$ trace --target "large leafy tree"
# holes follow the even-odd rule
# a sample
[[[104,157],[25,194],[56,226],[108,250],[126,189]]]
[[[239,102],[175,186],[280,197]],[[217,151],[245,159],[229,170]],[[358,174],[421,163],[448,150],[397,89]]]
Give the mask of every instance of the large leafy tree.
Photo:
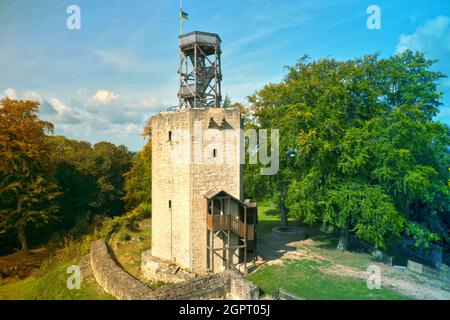
[[[33,101],[10,100],[6,98],[0,101],[0,202],[0,232],[15,231],[23,251],[28,251],[28,246],[26,230],[31,225],[35,226],[40,223],[47,222],[57,210],[55,199],[59,195],[56,184],[52,178],[52,170],[49,159],[50,148],[46,141],[46,135],[54,130],[51,123],[40,120],[37,115],[38,103]]]
[[[443,74],[429,70],[435,61],[426,60],[423,54],[407,51],[385,59],[372,55],[349,61],[337,61],[333,59],[322,59],[314,62],[304,57],[290,69],[282,83],[268,85],[250,98],[259,126],[265,128],[278,128],[280,132],[280,175],[270,177],[263,186],[272,186],[288,209],[290,215],[310,223],[318,222],[332,225],[343,231],[339,247],[345,248],[348,231],[378,247],[385,247],[391,239],[402,232],[415,239],[417,244],[427,245],[429,241],[448,239],[449,213],[449,127],[433,120],[439,110],[441,94],[437,89],[437,84]]]
[[[151,141],[148,141],[142,150],[134,156],[132,163],[131,169],[124,175],[125,179],[125,194],[124,199],[127,210],[131,210],[141,205],[145,205],[149,208],[151,201]]]
[[[132,153],[124,146],[119,146],[106,142],[100,142],[94,145],[84,141],[71,140],[61,136],[53,136],[48,139],[54,150],[51,155],[56,171],[55,178],[62,191],[62,195],[59,199],[60,204],[61,222],[60,226],[67,229],[72,227],[76,224],[85,221],[89,223],[90,219],[99,214],[112,216],[124,213],[124,175],[129,169],[131,165]]]

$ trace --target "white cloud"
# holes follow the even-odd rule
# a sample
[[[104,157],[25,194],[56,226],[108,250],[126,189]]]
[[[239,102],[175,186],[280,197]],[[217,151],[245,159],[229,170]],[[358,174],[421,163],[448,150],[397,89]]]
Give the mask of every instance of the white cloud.
[[[102,90],[98,90],[92,99],[93,101],[102,104],[106,104],[119,100],[120,97],[121,96],[113,92],[107,90],[101,89]]]
[[[39,113],[42,115],[53,115],[57,114],[57,110],[43,97],[39,94],[35,92],[31,91],[27,91],[21,95],[21,98],[27,100],[33,100],[39,102]]]
[[[429,20],[423,25],[419,26],[413,33],[409,35],[401,34],[397,48],[397,52],[402,52],[408,49],[433,53],[437,52],[440,53],[441,51],[450,54],[450,18],[446,16],[439,16],[430,20]]]
[[[35,92],[31,91],[26,91],[26,92],[22,94],[22,98],[26,100],[32,100],[40,102],[42,102],[44,99],[41,95]]]
[[[51,119],[57,123],[68,124],[77,124],[82,122],[82,117],[76,112],[62,102],[56,98],[51,98],[50,102],[53,107],[57,112],[56,118]]]
[[[139,135],[142,131],[143,128],[142,127],[132,123],[128,123],[130,124],[125,125],[124,132],[128,135],[134,134],[135,135]]]
[[[87,95],[88,89],[83,87],[82,93],[76,91],[73,97],[66,99],[61,99],[57,97],[53,97],[47,100],[43,95],[32,91],[27,91],[19,95],[14,89],[9,88],[2,93],[11,97],[38,101],[40,103],[39,112],[41,118],[54,124],[56,134],[64,135],[70,138],[89,141],[93,143],[101,141],[110,141],[117,144],[125,144],[134,150],[138,150],[145,142],[141,135],[148,117],[162,109],[161,103],[154,97],[124,100],[119,94],[106,89],[96,90],[94,95]]]
[[[17,99],[18,97],[18,96],[15,90],[11,88],[8,88],[3,91],[3,97],[11,99]]]
[[[415,51],[425,52],[427,57],[432,59],[436,59],[439,61],[433,68],[441,72],[450,77],[450,18],[446,16],[440,16],[429,20],[424,24],[418,27],[412,34],[407,35],[401,34],[396,48],[398,52],[402,52],[408,49]],[[441,110],[437,118],[439,120],[450,124],[449,110],[450,104],[450,79],[441,79],[441,85],[440,89],[444,92],[443,102],[445,106]]]

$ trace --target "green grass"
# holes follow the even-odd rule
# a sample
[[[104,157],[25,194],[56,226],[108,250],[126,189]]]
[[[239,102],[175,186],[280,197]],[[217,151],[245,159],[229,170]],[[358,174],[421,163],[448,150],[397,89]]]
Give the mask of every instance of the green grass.
[[[131,273],[139,268],[140,253],[150,248],[150,227],[141,230],[133,227],[139,223],[139,219],[144,215],[138,211],[133,211],[126,215],[106,220],[101,229],[96,231],[94,235],[86,235],[81,240],[69,239],[65,242],[64,247],[54,253],[55,254],[42,261],[40,269],[35,270],[31,276],[21,280],[7,279],[0,287],[0,300],[98,300],[113,299],[113,297],[104,292],[91,276],[86,281],[81,283],[81,288],[71,290],[67,288],[66,282],[70,274],[66,273],[68,265],[76,265],[81,258],[89,252],[90,244],[93,240],[115,234],[119,239],[124,236],[131,237],[141,237],[145,239],[141,241],[130,241],[118,249],[125,269]]]
[[[283,289],[305,299],[322,300],[366,300],[383,299],[387,300],[410,299],[390,288],[368,289],[366,281],[348,276],[341,276],[324,272],[323,269],[332,268],[334,264],[340,264],[361,270],[366,270],[371,259],[370,255],[359,253],[336,251],[337,238],[332,234],[326,234],[314,228],[307,228],[308,237],[314,241],[298,245],[298,248],[310,250],[324,258],[319,260],[315,258],[295,260],[285,260],[280,264],[266,265],[247,277],[260,288],[263,294],[270,295],[279,289]],[[258,213],[259,222],[258,227],[258,237],[261,242],[265,235],[270,232],[273,227],[279,225],[279,216],[277,208],[268,203],[259,204]],[[291,226],[296,224],[295,220],[290,222]]]
[[[257,236],[258,240],[262,240],[262,237],[266,234],[271,232],[272,228],[280,225],[280,220],[279,211],[275,205],[271,203],[267,202],[258,203],[258,217]],[[289,223],[294,223],[296,222],[290,219]]]
[[[149,250],[151,247],[151,219],[146,219],[141,221],[140,222],[140,226],[126,227],[121,228],[117,233],[112,234],[109,243],[112,248],[115,257],[123,269],[135,277],[140,278],[140,270],[141,256],[142,252]],[[139,241],[133,240],[138,238],[143,239]]]
[[[42,277],[31,276],[22,280],[0,286],[0,300],[102,300],[113,299],[111,296],[105,293],[95,285],[91,283],[82,283],[80,289],[69,290],[66,285],[67,278],[71,275],[66,273],[67,267],[72,263],[65,263],[46,273]]]
[[[281,265],[276,265],[264,266],[257,272],[249,276],[249,279],[255,283],[262,291],[263,294],[271,294],[279,289],[283,289],[305,299],[320,300],[377,300],[381,299],[390,300],[409,299],[391,289],[385,288],[371,290],[367,288],[366,282],[361,280],[347,277],[343,277],[327,274],[319,270],[320,267],[326,267],[327,263],[317,261],[299,260],[287,260]]]

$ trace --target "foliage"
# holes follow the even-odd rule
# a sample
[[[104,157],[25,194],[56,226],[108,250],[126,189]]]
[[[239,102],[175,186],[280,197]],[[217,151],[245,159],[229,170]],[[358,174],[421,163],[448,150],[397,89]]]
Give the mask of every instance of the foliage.
[[[125,212],[124,195],[125,173],[130,169],[133,155],[124,145],[118,146],[104,141],[93,145],[87,142],[71,140],[61,136],[52,136],[53,124],[40,120],[37,115],[39,103],[34,101],[20,101],[3,99],[0,104],[0,235],[6,253],[19,244],[12,238],[17,236],[25,250],[30,240],[33,244],[45,242],[51,237],[57,242],[66,236],[78,238],[92,230],[92,222],[98,215],[114,216]]]
[[[279,289],[283,289],[304,299],[325,300],[375,299],[405,299],[409,298],[384,285],[380,290],[368,290],[367,283],[364,279],[354,278],[335,272],[337,266],[346,267],[363,272],[367,272],[367,266],[373,262],[370,255],[351,252],[330,251],[328,243],[334,243],[335,237],[331,234],[325,234],[313,228],[308,228],[309,239],[308,244],[304,243],[296,250],[300,250],[302,259],[283,259],[280,263],[266,264],[247,277],[258,286],[265,294],[270,295]],[[258,204],[258,236],[261,240],[261,246],[263,246],[265,237],[277,223],[276,209],[263,201],[262,205]],[[272,250],[277,250],[272,244],[266,244]]]
[[[87,235],[78,240],[73,238],[68,237],[64,238],[62,246],[47,258],[43,260],[39,269],[35,273],[36,276],[42,276],[54,269],[58,268],[58,266],[63,265],[69,262],[77,262],[85,255],[89,253],[91,240],[94,240],[91,235]]]
[[[286,205],[291,216],[301,219],[308,223],[327,223],[343,229],[349,228],[358,237],[381,247],[386,247],[395,236],[402,234],[423,242],[448,239],[449,219],[449,162],[450,129],[447,125],[432,120],[439,111],[441,93],[437,91],[437,83],[444,75],[430,70],[434,62],[426,59],[423,54],[407,51],[382,60],[376,55],[368,55],[362,58],[346,61],[327,59],[312,61],[305,57],[292,67],[281,83],[268,85],[248,99],[254,112],[256,126],[262,128],[276,128],[280,130],[280,170],[278,175],[266,177],[253,177],[261,182],[253,193],[263,194],[273,190],[281,206]]]
[[[227,95],[229,94],[226,94],[223,102],[222,105],[223,108],[229,108],[231,105],[231,100],[229,96]]]
[[[132,163],[131,169],[124,175],[125,179],[125,195],[123,199],[126,204],[126,210],[131,210],[140,206],[150,206],[151,200],[151,141],[149,141],[139,153],[134,156]]]
[[[81,236],[87,232],[91,220],[97,215],[115,216],[124,212],[124,175],[130,168],[133,155],[124,145],[116,146],[110,143],[102,142],[92,145],[88,142],[71,140],[61,136],[55,136],[47,138],[54,151],[51,155],[52,162],[56,169],[55,179],[60,187],[62,194],[59,200],[61,221],[57,226],[66,230],[71,230],[68,235]]]
[[[377,247],[381,248],[385,246],[385,239],[392,234],[398,234],[403,226],[404,220],[403,216],[398,212],[389,196],[385,194],[380,186],[372,186],[355,183],[348,184],[344,183],[336,186],[336,189],[327,189],[325,197],[326,201],[323,201],[323,222],[334,226],[340,229],[348,228],[348,225],[352,226],[352,230],[358,238],[374,244]]]
[[[26,229],[30,224],[36,225],[47,222],[55,214],[57,207],[55,200],[59,194],[55,183],[51,176],[52,169],[49,165],[49,146],[46,142],[46,135],[54,130],[51,123],[40,120],[37,115],[38,103],[31,101],[10,100],[6,98],[0,101],[0,195],[1,199],[0,210],[0,232],[5,233],[12,230],[16,231],[23,250],[27,252],[28,248]]]
[[[43,261],[40,268],[34,272],[31,276],[21,280],[5,284],[0,286],[0,299],[8,299],[17,300],[22,299],[45,300],[83,300],[114,299],[103,291],[93,282],[82,281],[80,290],[70,290],[67,286],[67,279],[69,275],[66,269],[71,265],[77,265],[82,256],[86,255],[89,251],[90,244],[93,239],[89,234],[80,239],[65,238],[63,246]]]
[[[101,228],[97,229],[94,237],[99,238],[108,238],[112,234],[117,232],[122,229],[131,227],[137,222],[149,217],[149,211],[145,208],[139,207],[124,215],[111,218],[107,218],[102,224]]]

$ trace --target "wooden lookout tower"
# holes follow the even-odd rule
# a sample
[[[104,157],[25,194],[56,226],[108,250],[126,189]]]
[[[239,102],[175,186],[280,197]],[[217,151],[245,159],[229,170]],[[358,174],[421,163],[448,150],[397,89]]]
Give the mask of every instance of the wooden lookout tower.
[[[190,33],[184,34],[179,36],[179,67],[178,72],[180,85],[178,95],[180,108],[212,107],[219,108],[221,103],[221,82],[222,78],[221,69],[221,40],[218,34],[195,31]]]
[[[243,200],[243,145],[242,137],[243,121],[239,110],[231,108],[221,108],[220,37],[216,34],[201,32],[193,32],[179,36],[180,65],[179,70],[180,87],[178,94],[179,106],[153,116],[150,121],[152,146],[152,256],[178,265],[196,273],[215,272],[236,268],[244,272],[256,256],[256,235],[257,213],[256,205]]]

